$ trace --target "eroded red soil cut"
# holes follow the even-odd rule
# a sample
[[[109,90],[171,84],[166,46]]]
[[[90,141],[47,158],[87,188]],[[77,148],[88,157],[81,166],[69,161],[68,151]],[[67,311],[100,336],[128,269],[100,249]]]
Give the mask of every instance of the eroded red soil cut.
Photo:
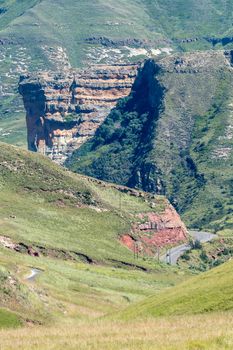
[[[145,213],[140,213],[138,216],[139,222],[133,225],[131,234],[127,234],[123,235],[120,239],[121,243],[127,247],[131,250],[135,252],[140,252],[142,251],[150,256],[158,247],[167,247],[174,246],[181,243],[188,241],[188,233],[186,228],[179,215],[173,207],[172,205],[168,205],[162,214],[158,214],[153,212]]]

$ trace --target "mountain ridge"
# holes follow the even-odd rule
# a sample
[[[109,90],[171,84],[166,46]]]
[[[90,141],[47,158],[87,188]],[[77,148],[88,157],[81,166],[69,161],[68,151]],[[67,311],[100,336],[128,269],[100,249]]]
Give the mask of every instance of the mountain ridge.
[[[3,10],[0,15],[1,28],[0,33],[1,52],[0,56],[1,64],[0,71],[1,77],[0,86],[4,99],[0,97],[0,141],[26,147],[25,121],[22,102],[17,93],[17,85],[20,74],[42,70],[60,71],[69,66],[75,68],[84,67],[90,64],[98,63],[111,64],[115,62],[134,62],[140,59],[156,56],[160,53],[164,54],[174,51],[185,51],[227,48],[232,48],[232,25],[231,21],[232,5],[230,1],[221,0],[217,3],[213,0],[203,4],[201,1],[181,1],[174,3],[169,0],[163,1],[159,0],[155,1],[141,0],[136,2],[131,0],[121,1],[116,5],[112,0],[106,4],[104,0],[99,0],[92,3],[84,1],[44,0],[40,2],[33,0],[14,1],[4,0],[0,5]],[[66,15],[69,19],[69,26],[66,20]]]
[[[231,226],[230,215],[232,211],[231,204],[227,197],[231,191],[232,144],[231,125],[231,103],[232,72],[231,61],[229,52],[219,51],[211,51],[182,54],[175,54],[151,64],[160,68],[154,74],[146,74],[146,67],[141,73],[142,85],[137,86],[137,78],[132,90],[131,95],[113,111],[98,130],[93,138],[74,153],[71,162],[66,164],[72,169],[92,176],[159,193],[166,194],[190,225],[200,229],[225,230],[223,222],[229,213],[229,230]],[[150,102],[144,100],[144,92],[154,104],[152,108],[152,119],[150,119]],[[225,168],[225,180],[222,179],[221,163]],[[161,92],[157,93],[157,88],[150,88],[157,82]],[[137,106],[141,104],[146,108],[141,111]],[[216,186],[215,191],[209,189],[209,186]],[[144,81],[151,81],[153,85],[147,85]],[[226,192],[222,190],[224,180]]]

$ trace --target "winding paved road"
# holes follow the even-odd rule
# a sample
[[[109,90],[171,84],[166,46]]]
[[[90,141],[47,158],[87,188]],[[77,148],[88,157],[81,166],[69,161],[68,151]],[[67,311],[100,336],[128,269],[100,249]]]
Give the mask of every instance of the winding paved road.
[[[161,256],[161,262],[164,262],[172,265],[176,265],[177,263],[178,258],[186,251],[190,250],[191,248],[192,247],[188,244],[184,244],[180,245],[171,249],[170,250],[170,254],[165,255]],[[205,243],[210,241],[217,237],[215,234],[207,233],[209,232],[195,231],[189,231],[190,236],[195,240],[197,240],[201,242],[201,243]]]

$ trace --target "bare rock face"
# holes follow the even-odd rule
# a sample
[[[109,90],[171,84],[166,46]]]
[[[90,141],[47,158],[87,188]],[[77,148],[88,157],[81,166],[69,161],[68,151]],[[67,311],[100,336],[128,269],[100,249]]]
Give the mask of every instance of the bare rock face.
[[[129,95],[137,73],[138,65],[134,64],[105,66],[103,65],[94,66],[82,71],[72,70],[67,73],[59,74],[48,72],[42,72],[35,75],[28,75],[20,77],[19,91],[23,98],[26,114],[28,138],[28,149],[48,156],[58,163],[63,164],[69,156],[93,135],[98,127],[102,124],[112,108],[114,108],[118,100]]]
[[[154,255],[157,248],[165,247],[174,246],[188,241],[188,232],[185,226],[180,217],[176,211],[173,206],[168,203],[165,207],[163,212],[159,213],[160,214],[154,212],[142,213],[138,215],[139,222],[133,225],[131,234],[126,234],[122,236],[120,240],[123,245],[127,246],[131,251],[136,249],[142,251],[148,255]]]

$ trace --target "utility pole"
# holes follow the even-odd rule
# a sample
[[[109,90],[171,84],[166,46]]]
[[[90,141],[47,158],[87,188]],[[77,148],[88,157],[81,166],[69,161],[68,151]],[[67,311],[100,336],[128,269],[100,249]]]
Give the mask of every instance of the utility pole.
[[[121,212],[122,209],[122,194],[120,190],[119,195],[119,208]]]
[[[139,252],[138,243],[136,240],[134,243],[134,259],[138,259],[139,257]]]
[[[160,262],[160,246],[157,246],[158,258],[158,262]]]

